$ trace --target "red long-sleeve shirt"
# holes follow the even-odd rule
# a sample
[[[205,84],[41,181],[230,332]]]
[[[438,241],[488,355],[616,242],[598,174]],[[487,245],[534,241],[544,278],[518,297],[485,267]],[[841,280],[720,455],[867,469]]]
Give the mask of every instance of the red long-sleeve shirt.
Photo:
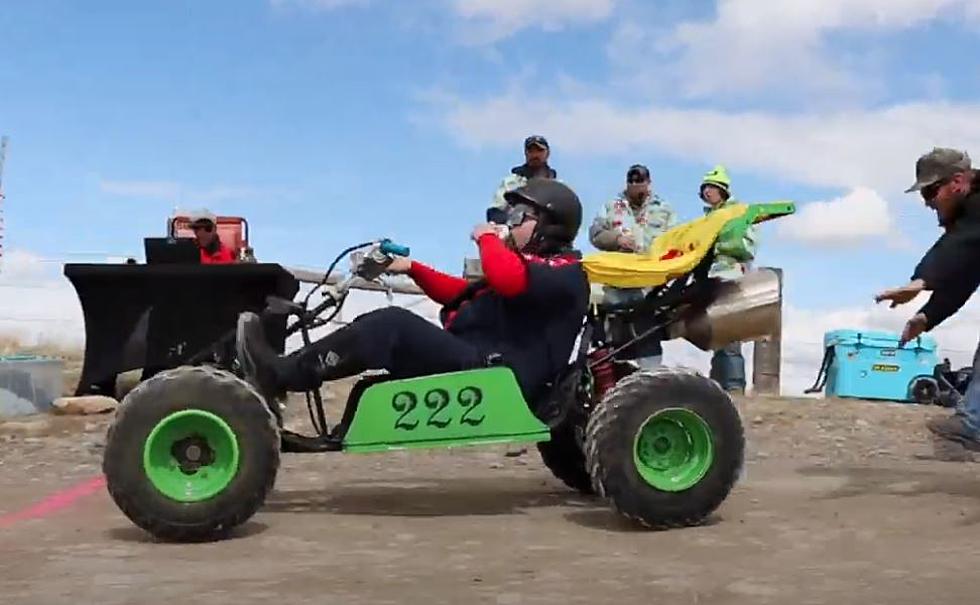
[[[217,245],[210,250],[204,247],[200,247],[200,264],[232,264],[236,262],[235,256],[231,250],[219,241]]]
[[[506,297],[518,296],[526,290],[528,285],[527,270],[522,258],[506,247],[505,243],[495,234],[485,234],[479,238],[478,244],[483,272],[489,288]],[[408,274],[431,300],[443,305],[447,304],[462,294],[469,284],[465,279],[440,272],[414,260]]]
[[[468,284],[465,279],[445,274],[417,261],[412,261],[411,267],[408,274],[430,299],[442,305],[447,304],[463,293]]]

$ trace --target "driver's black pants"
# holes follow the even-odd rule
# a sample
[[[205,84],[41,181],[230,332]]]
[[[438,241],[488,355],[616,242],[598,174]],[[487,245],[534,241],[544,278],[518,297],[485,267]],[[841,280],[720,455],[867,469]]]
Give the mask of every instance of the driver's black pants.
[[[446,331],[418,315],[400,307],[387,307],[361,315],[350,324],[295,352],[284,359],[279,372],[283,387],[293,392],[317,388],[322,382],[352,376],[366,370],[387,370],[394,378],[404,378],[476,368],[485,365],[486,356],[473,345]]]

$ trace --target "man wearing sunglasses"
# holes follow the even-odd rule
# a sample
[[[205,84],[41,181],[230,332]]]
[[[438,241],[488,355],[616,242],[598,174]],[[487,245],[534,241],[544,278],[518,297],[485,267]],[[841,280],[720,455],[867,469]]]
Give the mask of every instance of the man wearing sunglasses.
[[[904,286],[880,292],[875,298],[876,302],[890,301],[892,307],[910,302],[923,291],[932,291],[929,300],[905,325],[900,339],[903,344],[934,328],[961,308],[980,285],[980,181],[966,152],[945,148],[936,148],[919,158],[916,164],[916,181],[906,192],[918,191],[927,206],[936,212],[939,224],[945,231],[916,266],[910,282]],[[980,451],[980,383],[973,379],[960,406],[952,416],[928,420],[927,426],[938,438],[959,444],[969,450]],[[980,345],[974,359],[974,377],[980,373]]]
[[[532,178],[557,179],[557,172],[547,163],[550,156],[550,146],[546,138],[540,135],[531,135],[524,140],[524,147],[525,163],[511,169],[511,173],[504,178],[495,193],[491,207],[500,208],[505,208],[507,204],[505,194],[524,185]]]
[[[432,300],[440,304],[442,328],[405,309],[391,306],[363,314],[352,323],[287,356],[279,356],[266,340],[259,317],[252,312],[240,315],[237,338],[238,358],[249,381],[266,397],[277,398],[287,391],[304,391],[317,388],[324,382],[349,377],[367,370],[387,370],[396,379],[469,369],[500,363],[512,368],[526,399],[531,403],[546,393],[549,383],[565,367],[588,308],[589,285],[573,243],[581,224],[582,208],[576,193],[555,180],[536,179],[506,195],[507,208],[495,217],[500,223],[479,224],[471,234],[478,248],[484,277],[474,284],[407,258],[397,258],[387,271],[409,275]]]
[[[235,257],[231,250],[220,241],[217,232],[217,220],[215,215],[207,210],[194,211],[189,217],[190,228],[193,232],[195,240],[200,250],[200,264],[230,264],[235,262]]]
[[[677,224],[676,214],[669,204],[652,192],[650,171],[645,165],[635,164],[627,169],[625,188],[613,199],[604,205],[590,226],[589,233],[591,243],[600,250],[643,254],[647,252],[654,239]],[[662,363],[662,344],[654,338],[649,338],[623,352],[625,356],[634,359],[643,369],[653,369]],[[640,302],[645,294],[644,289],[624,289],[607,286],[603,288],[603,301],[608,304],[623,304]]]

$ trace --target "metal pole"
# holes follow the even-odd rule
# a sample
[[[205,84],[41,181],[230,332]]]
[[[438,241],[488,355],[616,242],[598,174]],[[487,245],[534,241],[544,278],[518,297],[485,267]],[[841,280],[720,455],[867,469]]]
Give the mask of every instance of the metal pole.
[[[4,197],[2,182],[6,153],[9,137],[3,135],[0,139],[0,261],[2,261],[3,255],[3,242],[5,234],[4,215],[4,210],[3,205]]]
[[[778,276],[779,286],[779,322],[773,333],[764,338],[754,341],[753,382],[754,393],[761,395],[780,395],[782,326],[783,274],[782,268],[772,268]]]
[[[6,153],[9,137],[5,135],[0,138],[0,198],[3,194],[2,183],[3,172]]]
[[[324,273],[320,272],[295,268],[283,267],[302,283],[317,284],[323,280]],[[423,291],[417,286],[411,283],[391,283],[391,292],[396,294],[417,295],[424,295]],[[355,289],[373,291],[387,292],[389,289],[376,283],[363,280],[355,280],[351,288]],[[339,274],[334,274],[328,279],[327,283],[331,285],[340,281],[345,277]]]

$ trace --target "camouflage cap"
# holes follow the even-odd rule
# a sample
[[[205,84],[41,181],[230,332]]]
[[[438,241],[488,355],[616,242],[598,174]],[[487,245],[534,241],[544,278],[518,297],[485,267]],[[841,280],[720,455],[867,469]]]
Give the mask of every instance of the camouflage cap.
[[[960,172],[971,170],[971,160],[967,152],[948,148],[937,148],[919,157],[916,163],[916,182],[905,193],[917,191],[950,177]]]
[[[524,142],[524,146],[525,150],[532,147],[536,147],[547,150],[550,149],[550,145],[545,137],[541,135],[531,135],[526,138]]]

